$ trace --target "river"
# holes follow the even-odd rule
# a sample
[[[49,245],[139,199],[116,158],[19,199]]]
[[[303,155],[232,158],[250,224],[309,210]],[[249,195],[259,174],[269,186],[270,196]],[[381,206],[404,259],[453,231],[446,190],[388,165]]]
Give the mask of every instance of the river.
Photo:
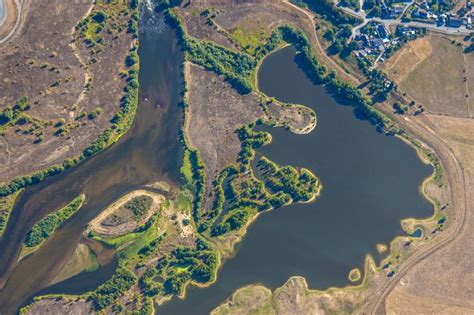
[[[141,66],[139,77],[140,87],[139,104],[134,123],[128,133],[109,149],[59,175],[50,178],[37,185],[27,188],[19,197],[11,215],[10,220],[0,244],[0,311],[2,315],[11,314],[37,294],[44,291],[54,277],[59,272],[73,252],[88,222],[110,203],[130,191],[158,181],[168,181],[176,191],[180,187],[179,176],[179,169],[182,158],[182,151],[178,139],[178,135],[182,122],[182,110],[179,104],[183,85],[182,72],[182,55],[177,43],[175,31],[164,24],[163,17],[153,16],[145,11],[140,27],[140,46],[139,51]],[[16,263],[24,236],[34,224],[48,213],[65,205],[81,193],[85,193],[87,200],[83,207],[54,234],[37,252]],[[92,290],[113,273],[113,268],[106,266],[88,276],[84,274],[74,280],[54,286],[70,292]]]
[[[294,61],[296,51],[292,46],[273,53],[264,61],[258,74],[259,87],[265,93],[282,101],[308,105],[316,111],[318,122],[314,131],[307,135],[296,135],[281,128],[259,128],[271,132],[273,139],[272,143],[259,149],[259,153],[280,164],[288,164],[308,168],[320,178],[323,188],[321,195],[314,203],[291,205],[263,214],[250,227],[235,256],[224,264],[214,285],[204,289],[191,288],[185,300],[176,299],[158,309],[158,314],[206,314],[242,286],[255,283],[261,283],[272,289],[279,287],[290,277],[296,275],[305,276],[310,288],[324,289],[330,286],[343,286],[349,283],[348,274],[353,267],[362,268],[366,254],[372,254],[377,260],[381,258],[376,251],[376,243],[389,244],[394,237],[404,233],[400,224],[401,219],[409,217],[425,217],[432,214],[432,207],[419,192],[420,183],[433,171],[431,167],[422,163],[414,150],[397,138],[379,133],[373,126],[350,107],[338,104],[323,87],[312,83]]]

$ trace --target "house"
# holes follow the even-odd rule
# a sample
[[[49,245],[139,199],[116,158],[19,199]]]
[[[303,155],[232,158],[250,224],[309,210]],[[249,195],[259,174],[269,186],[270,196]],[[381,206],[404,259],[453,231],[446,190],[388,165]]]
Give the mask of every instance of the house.
[[[455,28],[458,28],[462,26],[463,22],[463,20],[458,18],[454,18],[450,17],[448,21],[447,26]]]
[[[358,55],[362,57],[366,57],[367,56],[367,52],[363,50],[360,50],[356,53],[358,53]]]
[[[417,8],[413,11],[412,15],[414,18],[427,19],[428,17],[428,12],[425,10],[418,8]]]
[[[393,13],[396,17],[397,16],[403,12],[404,8],[402,7],[397,6],[393,8]]]
[[[399,33],[397,34],[404,35],[414,35],[416,34],[415,30],[412,29],[408,27],[398,27],[397,32]]]
[[[378,26],[377,24],[377,32],[380,38],[387,38],[389,36],[389,32],[383,24],[379,24]]]
[[[375,38],[377,39],[372,39],[370,42],[371,47],[376,48],[380,46],[383,46],[383,40],[379,38]]]

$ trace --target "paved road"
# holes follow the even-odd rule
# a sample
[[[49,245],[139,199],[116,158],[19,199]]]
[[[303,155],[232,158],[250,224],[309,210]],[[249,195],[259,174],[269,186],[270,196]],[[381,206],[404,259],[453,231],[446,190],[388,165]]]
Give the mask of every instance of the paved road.
[[[7,11],[6,0],[0,0],[0,26],[2,26],[6,19],[7,15]]]
[[[451,35],[469,35],[473,30],[468,29],[464,26],[457,28],[452,28],[444,26],[438,26],[434,24],[418,22],[402,22],[401,19],[390,19],[372,18],[368,18],[363,10],[355,11],[349,8],[345,7],[339,7],[342,11],[350,15],[358,18],[363,20],[363,23],[358,25],[352,29],[352,34],[351,39],[358,34],[359,30],[368,23],[372,21],[379,23],[384,24],[387,28],[392,25],[401,25],[409,27],[424,28],[429,30]],[[412,0],[405,8],[401,16],[403,16],[408,8],[415,2]],[[337,4],[337,0],[335,0],[336,5]],[[362,6],[362,1],[360,3]]]

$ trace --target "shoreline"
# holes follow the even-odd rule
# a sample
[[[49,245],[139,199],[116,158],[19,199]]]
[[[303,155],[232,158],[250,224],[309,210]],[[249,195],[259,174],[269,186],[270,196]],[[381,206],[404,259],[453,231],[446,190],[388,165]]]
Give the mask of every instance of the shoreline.
[[[133,229],[147,221],[158,209],[165,199],[165,197],[160,194],[148,191],[148,190],[139,189],[130,192],[124,195],[101,211],[97,216],[90,221],[87,227],[84,232],[84,236],[91,232],[101,237],[118,237],[122,235],[128,234],[133,232]],[[135,221],[130,223],[131,230],[122,232],[118,231],[118,234],[113,233],[106,233],[101,226],[101,222],[116,211],[120,209],[124,204],[136,197],[140,197],[141,196],[148,196],[152,198],[153,202],[147,212],[146,216],[139,222]],[[119,225],[114,228],[120,228],[120,225]]]
[[[52,164],[48,167],[43,167],[24,174],[18,174],[16,177],[0,181],[0,198],[8,196],[17,190],[12,190],[11,186],[15,179],[21,179],[24,183],[18,188],[26,188],[32,185],[38,184],[45,179],[61,173],[70,168],[78,165],[90,159],[109,148],[120,140],[123,136],[127,134],[134,124],[136,112],[138,107],[138,99],[139,87],[127,92],[123,92],[123,95],[137,93],[137,99],[132,101],[130,111],[123,115],[122,120],[117,124],[123,124],[122,128],[118,128],[119,132],[115,132],[116,128],[111,125],[104,129],[98,136],[87,143],[86,147],[77,154],[56,163]],[[86,151],[95,143],[100,140],[107,133],[111,133],[110,137],[105,145],[96,152],[90,155],[86,155]],[[27,179],[31,179],[34,175],[43,175],[43,179],[37,182],[32,183],[28,183]],[[20,5],[19,16],[27,13],[28,7],[23,8],[23,3],[18,3],[19,0],[13,0]],[[133,48],[139,49],[139,38],[130,39],[132,49]],[[85,15],[77,22],[80,22],[87,18],[93,11],[96,4],[92,4],[87,13],[89,15]],[[138,72],[140,68],[139,58],[137,63],[131,67]],[[14,30],[7,36],[12,36],[21,19],[19,18]],[[0,40],[0,45],[9,39],[8,37]],[[52,174],[48,174],[51,169],[60,170]],[[121,108],[119,103],[116,113],[121,113]],[[73,29],[72,37],[76,36],[77,30]],[[130,88],[128,82],[124,82],[125,88]],[[137,78],[138,74],[132,74],[130,78]],[[67,162],[73,161],[72,165]],[[87,81],[87,71],[85,78]]]
[[[366,289],[368,282],[368,278],[372,271],[381,274],[381,267],[396,255],[395,250],[395,243],[402,238],[409,238],[419,243],[424,239],[410,236],[414,231],[409,231],[404,223],[407,220],[412,220],[416,223],[415,228],[424,225],[433,221],[439,213],[440,209],[439,204],[435,197],[430,195],[427,190],[427,186],[431,184],[435,184],[437,173],[440,169],[444,175],[444,168],[438,169],[439,165],[435,164],[439,161],[438,155],[432,150],[428,152],[435,154],[436,162],[429,158],[424,150],[429,150],[427,146],[413,135],[404,134],[400,135],[394,135],[415,150],[420,161],[424,164],[432,166],[433,170],[423,181],[419,186],[419,193],[433,206],[433,211],[432,215],[422,218],[416,218],[410,217],[399,220],[402,230],[409,235],[395,235],[387,247],[387,256],[380,261],[380,265],[377,266],[374,259],[370,254],[366,254],[364,267],[360,272],[364,276],[359,278],[356,282],[363,278],[362,282],[358,285],[348,284],[342,287],[338,287],[332,286],[324,290],[312,289],[307,288],[309,292],[330,293],[335,290],[360,289]],[[221,303],[218,307],[224,305],[230,301],[239,290],[249,287],[260,285],[256,283],[241,287],[232,293],[232,295]],[[288,44],[273,51],[261,59],[257,66],[256,75],[258,74],[258,70],[265,59],[271,54],[290,45]],[[321,188],[316,196],[307,201],[301,203],[308,203],[314,201],[322,189],[322,184]],[[306,278],[298,276],[294,276],[289,278],[287,282],[294,278],[302,278],[306,284]],[[389,119],[398,126],[402,126],[391,117]],[[378,108],[374,108],[377,112],[387,114]],[[245,236],[245,234],[238,238],[240,243]],[[446,178],[442,178],[443,185],[446,185]],[[408,254],[405,258],[406,259],[417,252]],[[225,259],[230,259],[238,253],[235,253]],[[257,90],[258,88],[258,78],[255,79]],[[252,222],[244,227],[247,229]],[[398,264],[403,266],[403,260]]]

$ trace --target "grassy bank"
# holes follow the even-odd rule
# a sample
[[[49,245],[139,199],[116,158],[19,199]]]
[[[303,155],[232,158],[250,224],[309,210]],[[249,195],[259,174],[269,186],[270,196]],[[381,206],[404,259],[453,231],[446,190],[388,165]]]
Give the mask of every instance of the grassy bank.
[[[51,213],[42,219],[32,227],[32,229],[28,232],[24,241],[22,250],[20,255],[20,259],[34,252],[41,247],[46,240],[66,221],[80,209],[85,201],[85,195],[82,194],[76,198],[63,208]]]
[[[128,55],[124,61],[127,67],[127,71],[121,77],[124,85],[118,111],[111,121],[111,126],[104,130],[101,135],[86,148],[83,150],[82,154],[73,158],[66,159],[63,163],[51,166],[47,169],[36,172],[32,174],[15,177],[11,182],[0,185],[0,197],[4,197],[12,194],[25,187],[36,184],[47,178],[58,174],[72,167],[106,149],[116,142],[128,131],[132,124],[136,111],[138,103],[138,92],[139,86],[138,82],[139,58],[137,53],[138,49],[138,29],[137,25],[139,16],[138,11],[138,5],[133,1],[129,2],[127,1],[120,4],[130,17],[128,33],[134,38],[133,43]],[[104,11],[99,11],[94,8],[91,12],[91,14],[78,23],[74,36],[85,41],[91,41],[89,29],[96,24],[94,18],[99,14],[111,14],[117,10],[114,4],[101,6]],[[99,39],[94,37],[95,42],[100,43]]]

